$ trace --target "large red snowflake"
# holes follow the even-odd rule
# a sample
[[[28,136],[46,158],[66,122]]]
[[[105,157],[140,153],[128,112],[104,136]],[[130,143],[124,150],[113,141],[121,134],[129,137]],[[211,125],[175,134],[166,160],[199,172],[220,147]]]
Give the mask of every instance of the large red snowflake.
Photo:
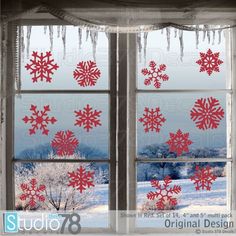
[[[51,146],[56,149],[56,151],[57,155],[62,156],[69,155],[73,155],[75,150],[79,143],[78,139],[77,139],[72,131],[68,130],[66,131],[60,131],[55,134],[54,138],[51,143]]]
[[[30,186],[27,184],[23,183],[21,184],[21,188],[23,192],[20,197],[21,200],[24,201],[28,199],[29,199],[29,203],[28,201],[29,206],[33,207],[36,206],[36,201],[44,202],[45,201],[45,197],[40,193],[44,191],[45,191],[46,188],[45,185],[41,185],[37,186],[37,180],[33,178],[30,182]]]
[[[31,135],[36,133],[36,130],[40,129],[44,135],[48,135],[49,131],[47,128],[47,126],[49,123],[54,124],[57,120],[56,121],[55,117],[49,117],[48,115],[48,111],[49,113],[50,109],[49,105],[43,107],[45,108],[41,111],[37,110],[37,106],[33,105],[31,105],[30,112],[31,110],[32,114],[31,116],[25,116],[22,120],[26,123],[30,123],[32,128],[29,129],[29,134]]]
[[[96,62],[90,61],[82,61],[78,63],[76,68],[73,74],[75,79],[79,85],[83,87],[88,86],[95,86],[96,83],[99,78],[100,78],[101,74],[100,70],[97,67]]]
[[[176,152],[178,157],[179,156],[182,155],[183,152],[189,152],[189,150],[188,146],[192,144],[193,143],[190,139],[189,141],[189,133],[181,133],[183,132],[179,129],[176,133],[170,133],[170,139],[166,142],[169,146],[170,153],[171,152]]]
[[[155,61],[150,61],[149,65],[150,69],[149,70],[146,68],[142,69],[142,73],[145,77],[147,74],[147,78],[144,80],[144,84],[147,86],[149,86],[153,81],[153,83],[156,88],[160,88],[161,84],[160,80],[165,81],[167,81],[169,79],[168,75],[162,73],[166,70],[166,65],[164,64],[159,65],[158,69]]]
[[[153,131],[160,132],[160,128],[166,120],[160,112],[160,108],[158,107],[150,109],[146,107],[145,106],[143,117],[140,118],[139,121],[144,124],[142,125],[145,127],[144,131],[146,132]]]
[[[195,187],[196,191],[200,190],[200,189],[204,190],[205,189],[209,191],[211,190],[211,187],[213,183],[216,179],[217,178],[216,176],[212,174],[211,167],[209,166],[201,168],[198,166],[196,166],[196,170],[193,177],[192,175],[190,178],[190,180],[194,182]]]
[[[200,65],[200,72],[202,72],[206,71],[209,76],[213,73],[211,72],[219,72],[219,64],[220,66],[223,62],[223,61],[219,59],[219,52],[214,53],[210,50],[212,49],[208,49],[207,53],[200,52],[200,58],[196,63]]]
[[[195,103],[195,104],[190,113],[191,118],[195,123],[198,128],[203,130],[210,129],[215,129],[219,126],[220,120],[224,118],[224,111],[219,102],[216,98],[210,97],[206,98],[204,98],[198,99]]]
[[[51,59],[52,54],[49,50],[45,55],[43,53],[33,52],[32,55],[33,59],[30,59],[31,63],[32,64],[28,64],[24,67],[28,70],[30,70],[30,74],[32,74],[33,75],[32,80],[34,82],[43,81],[45,78],[45,81],[51,83],[52,80],[51,75],[55,74],[54,73],[54,70],[56,70],[60,67],[56,64],[54,64],[54,59]]]
[[[94,187],[94,182],[93,184],[94,178],[94,172],[89,171],[85,171],[87,170],[83,167],[81,165],[77,170],[72,172],[68,172],[69,179],[69,183],[68,186],[73,186],[71,187],[75,188],[80,191],[81,194],[87,188]]]
[[[161,181],[155,180],[151,180],[151,186],[157,190],[155,192],[151,191],[147,194],[147,198],[150,200],[157,200],[156,205],[158,210],[165,210],[166,206],[175,207],[177,204],[177,200],[175,196],[176,195],[178,195],[181,191],[181,187],[177,185],[175,185],[172,187],[170,187],[170,183],[172,183],[172,178],[171,180],[170,176],[166,176],[164,179],[163,183],[163,187],[160,182]]]
[[[98,119],[100,116],[102,112],[102,111],[93,110],[93,108],[88,104],[82,109],[84,110],[75,111],[76,117],[78,117],[78,119],[76,119],[76,121],[75,125],[78,125],[79,127],[83,126],[86,131],[89,132],[91,128],[92,130],[93,128],[94,127],[101,126],[101,123],[99,119]]]

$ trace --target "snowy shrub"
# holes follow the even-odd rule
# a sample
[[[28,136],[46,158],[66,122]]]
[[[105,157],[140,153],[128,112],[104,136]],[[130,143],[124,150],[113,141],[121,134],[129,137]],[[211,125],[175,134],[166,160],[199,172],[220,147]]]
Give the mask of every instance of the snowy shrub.
[[[22,210],[30,209],[31,210],[41,209],[54,210],[78,210],[86,208],[91,206],[91,202],[97,200],[97,196],[94,195],[94,188],[92,187],[87,189],[81,193],[77,190],[70,186],[68,186],[69,181],[68,172],[74,171],[80,166],[86,169],[90,169],[90,164],[84,163],[62,163],[37,163],[33,170],[29,170],[25,167],[23,172],[22,168],[18,167],[18,171],[16,171],[16,179],[15,183],[16,189],[16,205],[17,209]],[[34,207],[30,207],[27,200],[22,202],[20,199],[20,195],[22,194],[21,183],[29,183],[32,178],[37,179],[38,184],[42,184],[45,185],[46,189],[44,193],[45,201],[41,202]],[[95,184],[103,183],[104,179],[103,175],[98,173],[98,177],[94,178]],[[49,159],[59,159],[62,157],[54,156],[53,154],[49,154]],[[81,157],[77,155],[74,155],[69,157],[72,159],[81,159]]]

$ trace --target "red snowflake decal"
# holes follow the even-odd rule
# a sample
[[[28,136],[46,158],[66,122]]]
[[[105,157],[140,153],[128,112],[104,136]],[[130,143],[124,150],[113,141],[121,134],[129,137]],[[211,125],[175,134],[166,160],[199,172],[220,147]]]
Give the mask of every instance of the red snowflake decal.
[[[147,86],[148,86],[153,82],[155,87],[158,88],[160,88],[161,85],[160,80],[165,81],[167,81],[169,79],[168,75],[161,73],[164,72],[166,70],[166,66],[165,64],[161,64],[157,69],[157,65],[154,61],[150,61],[149,65],[150,69],[149,71],[147,68],[142,69],[142,73],[145,77],[147,75],[148,77],[144,80],[144,84]]]
[[[33,59],[29,60],[31,61],[31,64],[27,64],[25,67],[26,69],[31,71],[30,74],[33,74],[32,82],[38,82],[38,80],[43,81],[45,78],[46,82],[47,82],[51,83],[52,80],[51,75],[55,74],[54,73],[54,70],[56,70],[60,67],[58,65],[53,63],[54,61],[55,60],[50,58],[52,55],[50,51],[44,55],[43,53],[33,52],[32,55]]]
[[[87,188],[94,187],[94,182],[93,184],[94,176],[94,172],[89,171],[85,171],[87,170],[81,166],[78,168],[77,169],[75,173],[75,171],[71,172],[68,172],[69,180],[70,178],[68,186],[73,186],[71,187],[75,188],[80,191],[81,194]]]
[[[166,120],[160,112],[160,108],[158,107],[154,109],[150,109],[146,107],[145,106],[143,117],[140,118],[139,121],[144,124],[142,125],[145,127],[144,131],[146,132],[153,131],[160,132],[160,128]]]
[[[51,143],[51,146],[56,149],[56,151],[57,155],[62,156],[69,155],[73,155],[75,150],[79,143],[78,139],[76,138],[75,137],[73,132],[69,130],[65,131],[60,131],[56,133],[54,138]]]
[[[55,117],[48,117],[48,113],[50,110],[50,109],[49,105],[45,106],[44,105],[44,110],[41,111],[37,110],[37,106],[33,105],[31,105],[30,112],[31,110],[32,114],[31,116],[25,116],[22,120],[26,123],[30,123],[32,127],[32,128],[29,129],[29,133],[30,135],[35,134],[38,129],[42,130],[42,134],[47,135],[48,135],[49,131],[47,128],[47,126],[49,123],[54,124],[57,120],[56,121]]]
[[[191,117],[191,118],[195,123],[198,128],[203,130],[210,129],[215,129],[219,126],[220,120],[224,118],[224,111],[219,102],[220,101],[215,98],[211,97],[207,98],[203,98],[199,99],[195,102],[195,104],[190,113]]]
[[[34,207],[36,204],[36,200],[40,200],[38,201],[43,202],[45,201],[45,197],[40,193],[44,191],[45,191],[46,188],[45,185],[39,185],[37,188],[37,180],[33,178],[30,182],[30,186],[27,184],[23,183],[21,184],[21,188],[24,193],[22,194],[21,194],[20,198],[22,201],[26,201],[24,200],[29,199],[29,206]]]
[[[171,133],[170,134],[170,139],[166,142],[169,146],[170,153],[171,152],[176,152],[178,157],[179,156],[182,155],[183,152],[189,152],[189,150],[188,146],[192,144],[193,143],[190,139],[189,141],[189,133],[181,133],[183,132],[179,129],[176,133],[177,134]]]
[[[156,205],[158,210],[165,210],[165,207],[167,204],[171,206],[176,206],[177,204],[177,199],[173,196],[179,194],[181,191],[181,187],[177,185],[175,185],[172,187],[170,187],[170,182],[171,184],[172,180],[169,175],[164,178],[164,180],[163,187],[158,180],[151,180],[151,185],[153,188],[157,188],[155,192],[151,191],[147,194],[147,198],[150,200],[154,200],[157,199]]]
[[[206,71],[209,76],[213,73],[211,72],[219,72],[219,64],[220,66],[223,62],[223,61],[219,59],[219,52],[215,53],[212,53],[211,49],[208,49],[207,53],[204,53],[200,52],[200,58],[196,63],[200,65],[200,72],[202,72]]]
[[[76,117],[78,117],[78,119],[76,119],[76,121],[75,125],[78,125],[79,127],[83,126],[86,131],[89,132],[91,128],[92,130],[93,128],[94,127],[101,126],[101,123],[99,119],[97,118],[101,116],[102,111],[93,110],[93,108],[88,104],[82,109],[84,110],[75,111]]]
[[[90,61],[82,61],[77,64],[77,67],[73,74],[75,79],[78,83],[79,85],[83,87],[90,86],[95,86],[96,83],[99,78],[100,78],[101,74],[100,70],[97,67],[96,62]]]
[[[194,181],[194,183],[196,191],[200,190],[200,189],[204,190],[205,189],[209,191],[211,190],[211,186],[216,179],[217,177],[211,173],[211,167],[209,166],[201,168],[198,166],[196,166],[196,170],[194,176],[191,176],[190,179],[192,181]]]

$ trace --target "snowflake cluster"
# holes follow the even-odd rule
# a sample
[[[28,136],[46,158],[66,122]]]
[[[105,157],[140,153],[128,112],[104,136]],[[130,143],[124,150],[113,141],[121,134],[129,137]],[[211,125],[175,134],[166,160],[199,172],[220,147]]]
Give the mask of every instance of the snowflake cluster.
[[[223,61],[219,59],[219,52],[214,53],[210,50],[212,49],[208,49],[207,53],[200,52],[200,58],[196,63],[200,65],[200,72],[204,72],[206,71],[209,76],[214,72],[219,72],[219,64],[220,66],[223,62]]]
[[[205,189],[209,191],[211,190],[211,186],[216,179],[217,177],[213,174],[210,166],[204,167],[206,168],[202,167],[196,166],[196,170],[194,176],[192,176],[191,175],[190,180],[194,182],[196,190],[197,191],[202,189],[203,190]]]
[[[219,127],[220,122],[224,117],[224,111],[219,102],[216,98],[210,97],[206,98],[204,98],[198,99],[195,103],[195,104],[190,113],[191,118],[195,123],[197,128],[201,129],[202,130],[211,129],[215,129]]]
[[[25,123],[29,123],[31,124],[31,128],[29,129],[29,133],[30,135],[35,134],[38,129],[42,131],[42,134],[47,135],[48,135],[49,131],[47,128],[47,126],[49,123],[53,124],[57,121],[55,117],[50,117],[49,118],[48,113],[50,110],[50,106],[48,105],[44,106],[44,109],[40,111],[36,108],[38,107],[34,105],[31,105],[30,112],[31,110],[32,114],[31,116],[26,116],[22,119]]]
[[[193,143],[190,139],[189,141],[189,133],[181,133],[183,132],[179,129],[176,134],[172,133],[170,133],[170,141],[169,139],[166,143],[170,146],[169,147],[170,152],[176,152],[178,157],[179,156],[182,155],[183,152],[189,152],[189,150],[188,146],[192,144]]]
[[[143,69],[142,70],[142,74],[145,76],[147,76],[144,81],[144,84],[147,86],[151,85],[152,81],[155,88],[160,88],[161,86],[161,80],[164,81],[165,81],[169,80],[169,76],[163,73],[166,69],[166,65],[164,64],[159,65],[159,67],[157,67],[157,65],[155,61],[150,61],[149,65],[150,69],[145,68]]]
[[[54,138],[51,143],[51,146],[55,149],[58,156],[62,156],[73,155],[75,150],[77,147],[79,143],[78,139],[77,139],[72,131],[68,130],[66,131],[60,131],[56,133]]]
[[[77,170],[72,172],[68,172],[69,179],[69,183],[68,186],[72,186],[72,187],[77,189],[81,194],[87,188],[94,187],[94,181],[93,183],[94,177],[94,172],[88,171],[82,166],[80,166]]]
[[[50,51],[45,53],[39,53],[34,51],[32,54],[33,59],[29,59],[31,63],[26,65],[25,68],[28,70],[30,70],[30,74],[34,75],[33,76],[32,79],[33,83],[40,81],[46,80],[44,81],[51,83],[52,79],[51,75],[53,75],[55,70],[56,70],[60,67],[56,64],[54,64],[54,59],[51,59],[52,54]]]
[[[170,177],[171,176],[166,176],[163,181],[163,184],[161,184],[159,180],[151,180],[151,186],[157,190],[155,192],[151,191],[147,194],[147,199],[151,200],[155,200],[156,198],[156,206],[158,210],[165,210],[165,208],[167,205],[173,207],[175,207],[177,204],[177,200],[176,196],[181,193],[181,187],[177,185],[175,185],[172,187],[170,187],[172,180]]]
[[[144,131],[146,132],[153,131],[160,132],[160,128],[166,120],[160,112],[160,108],[158,107],[154,109],[150,109],[147,107],[145,107],[143,117],[140,118],[139,121],[144,124],[142,125],[145,127]]]
[[[28,203],[30,207],[35,207],[36,205],[36,200],[40,200],[38,201],[43,202],[45,201],[45,197],[41,193],[45,191],[46,188],[45,185],[41,185],[37,186],[37,180],[33,178],[30,182],[30,185],[23,183],[21,184],[21,188],[23,192],[20,197],[20,199],[23,201],[27,201],[25,200],[29,199]]]

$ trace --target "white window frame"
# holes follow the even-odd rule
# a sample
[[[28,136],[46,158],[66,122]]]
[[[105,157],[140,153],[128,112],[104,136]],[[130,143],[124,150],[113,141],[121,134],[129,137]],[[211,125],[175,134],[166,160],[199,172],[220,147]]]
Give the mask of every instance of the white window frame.
[[[110,147],[110,168],[112,168],[110,179],[110,202],[111,204],[110,209],[116,212],[118,210],[124,211],[129,210],[136,210],[136,91],[136,63],[137,59],[136,34],[118,34],[110,34],[110,62],[115,66],[110,66],[110,79],[114,81],[110,85],[110,108],[110,119],[117,122],[111,122],[111,143],[114,143]],[[12,209],[11,205],[13,192],[12,191],[13,183],[9,188],[9,181],[12,182],[13,171],[9,161],[13,156],[12,143],[6,140],[12,140],[13,128],[13,109],[14,99],[10,96],[3,100],[3,106],[6,110],[4,117],[4,122],[2,128],[2,134],[5,138],[2,153],[2,170],[5,181],[2,186],[4,187],[5,193],[2,199],[2,209]],[[229,57],[232,67],[229,74],[232,82],[230,111],[231,109],[231,158],[227,159],[232,162],[230,172],[232,171],[229,188],[231,196],[231,210],[236,210],[236,109],[236,92],[236,30],[231,28],[231,44],[229,48],[230,53]],[[108,232],[130,233],[134,232],[151,233],[163,233],[164,229],[148,228],[136,229],[134,219],[121,219],[115,214],[111,215],[110,227]],[[8,37],[8,50],[7,57],[3,61],[3,67],[7,67],[6,65],[11,65],[13,60],[12,47],[12,41],[14,38],[12,28],[14,24],[9,24]],[[13,81],[9,79],[13,77],[12,71],[9,66],[5,78],[8,78],[5,85],[3,85],[6,90],[12,89]],[[94,228],[92,231],[89,227],[85,232],[94,233],[104,232],[104,229]],[[33,24],[43,25],[42,19]],[[45,22],[45,25],[57,23],[56,22]],[[204,159],[205,163],[213,159]],[[165,232],[172,232],[168,230]]]

